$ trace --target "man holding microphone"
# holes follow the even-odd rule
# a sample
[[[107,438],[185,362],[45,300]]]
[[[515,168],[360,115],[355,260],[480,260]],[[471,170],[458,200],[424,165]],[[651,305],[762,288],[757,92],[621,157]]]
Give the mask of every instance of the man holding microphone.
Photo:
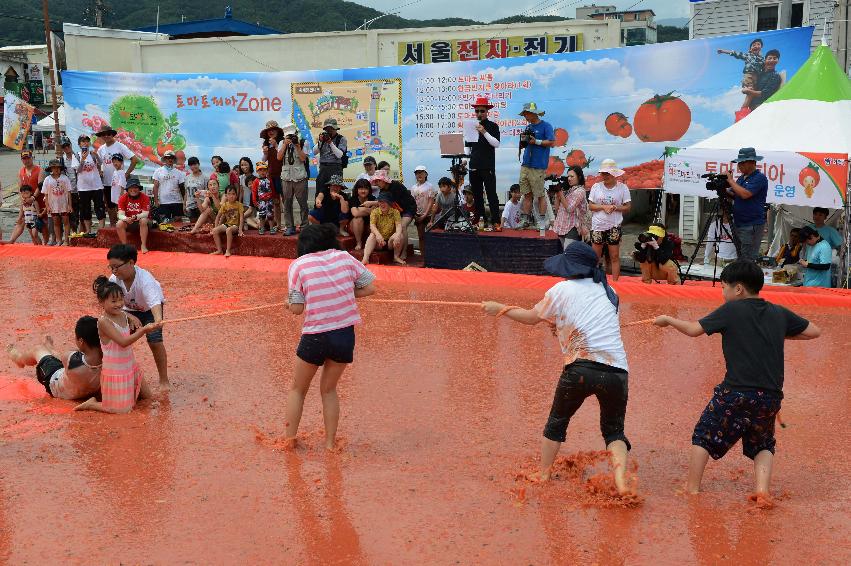
[[[488,112],[493,106],[486,97],[478,97],[472,105],[478,122],[476,129],[479,133],[478,141],[472,142],[465,142],[465,146],[471,147],[469,163],[470,182],[474,197],[476,215],[480,218],[485,218],[484,201],[484,193],[486,192],[489,205],[490,214],[487,224],[486,230],[492,225],[494,230],[501,231],[499,201],[496,189],[495,168],[495,150],[500,144],[500,133],[498,125],[488,119]]]

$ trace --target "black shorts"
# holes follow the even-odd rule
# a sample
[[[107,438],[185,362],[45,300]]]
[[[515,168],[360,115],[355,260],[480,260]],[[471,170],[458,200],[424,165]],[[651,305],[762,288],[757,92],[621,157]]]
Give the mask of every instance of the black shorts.
[[[781,406],[780,395],[761,390],[747,391],[734,391],[719,385],[715,387],[713,397],[707,405],[695,427],[692,438],[692,444],[704,448],[713,459],[717,460],[724,456],[741,437],[743,454],[752,460],[760,451],[767,450],[774,454],[776,444],[774,433],[776,416]]]
[[[143,326],[155,322],[154,317],[151,310],[145,311],[134,311],[128,310],[127,313],[138,318]],[[153,332],[146,334],[146,339],[149,344],[154,343],[163,343],[163,337],[162,328],[161,328]],[[163,306],[163,314],[164,312],[164,304]]]
[[[186,214],[189,219],[193,221],[196,221],[200,216],[200,212],[198,208],[187,208],[186,210]]]
[[[298,357],[307,363],[319,366],[323,365],[328,360],[338,363],[348,364],[352,362],[355,343],[354,325],[343,328],[315,334],[303,334],[300,341],[296,352]]]
[[[178,217],[184,216],[183,203],[172,203],[170,204],[161,204],[156,207],[155,215],[158,221],[162,222],[165,220],[172,220]]]
[[[616,440],[624,441],[628,450],[632,448],[624,433],[625,414],[628,397],[628,373],[622,369],[589,360],[579,360],[565,366],[558,383],[548,421],[544,430],[544,437],[557,442],[564,442],[569,421],[588,396],[596,395],[600,408],[600,429],[606,445]]]
[[[44,386],[48,394],[52,397],[53,395],[49,387],[50,379],[56,371],[64,369],[62,362],[54,356],[50,355],[46,355],[40,359],[36,367],[36,375],[38,382]]]
[[[270,178],[274,192],[277,197],[281,196],[283,192],[282,178],[281,178],[280,174]]]

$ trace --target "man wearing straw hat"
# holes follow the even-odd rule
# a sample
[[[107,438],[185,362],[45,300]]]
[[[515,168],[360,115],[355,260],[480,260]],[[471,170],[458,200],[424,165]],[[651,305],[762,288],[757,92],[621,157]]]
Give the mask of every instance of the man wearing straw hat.
[[[531,219],[533,196],[537,202],[538,210],[542,219],[540,229],[546,229],[545,221],[547,210],[547,197],[544,183],[549,162],[550,148],[554,146],[555,142],[554,130],[551,124],[541,119],[545,112],[538,109],[536,102],[525,103],[520,114],[528,123],[526,130],[521,136],[521,141],[525,142],[526,146],[523,154],[519,181],[523,202],[522,210],[527,219],[520,225],[530,225]]]

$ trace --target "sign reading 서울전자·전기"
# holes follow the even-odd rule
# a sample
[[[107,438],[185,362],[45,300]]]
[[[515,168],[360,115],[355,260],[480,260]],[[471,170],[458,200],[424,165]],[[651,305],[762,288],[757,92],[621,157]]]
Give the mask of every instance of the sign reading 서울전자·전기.
[[[398,64],[403,65],[465,61],[475,61],[537,55],[571,53],[582,49],[582,34],[544,35],[531,36],[515,36],[503,38],[478,38],[451,40],[437,40],[406,42],[400,42],[398,46]]]

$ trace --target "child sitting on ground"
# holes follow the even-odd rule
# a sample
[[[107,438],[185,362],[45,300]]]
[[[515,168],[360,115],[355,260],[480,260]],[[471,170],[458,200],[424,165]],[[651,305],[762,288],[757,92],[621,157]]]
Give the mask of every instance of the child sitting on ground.
[[[800,237],[801,233],[801,228],[791,228],[788,242],[782,245],[775,258],[777,264],[780,269],[788,265],[797,265],[800,259],[800,253],[802,245]]]
[[[215,177],[208,180],[206,190],[201,191],[204,196],[201,205],[201,212],[190,234],[198,234],[205,224],[214,222],[217,217],[221,203],[219,182]]]
[[[355,299],[375,294],[374,275],[357,262],[349,253],[338,249],[336,228],[330,224],[312,225],[303,228],[298,239],[298,258],[290,265],[288,273],[288,310],[295,315],[305,314],[301,340],[298,346],[293,381],[288,395],[286,417],[286,443],[294,449],[305,398],[317,369],[323,366],[320,385],[325,431],[325,447],[329,450],[336,450],[336,435],[340,410],[336,386],[347,365],[353,361],[355,338],[354,325],[361,323]]]
[[[400,212],[392,206],[392,197],[386,193],[380,193],[378,199],[378,207],[373,209],[370,215],[370,234],[366,241],[362,262],[364,266],[368,264],[371,253],[375,250],[392,249],[395,263],[403,265],[407,263],[400,257],[402,242],[402,226]]]
[[[221,234],[225,232],[226,238],[226,244],[225,257],[230,257],[234,234],[243,237],[244,215],[244,208],[241,202],[237,201],[238,191],[236,186],[232,185],[227,187],[225,195],[225,201],[221,206],[215,222],[215,226],[211,232],[215,242],[217,250],[210,255],[222,255]]]
[[[251,201],[253,207],[257,212],[257,222],[258,234],[263,235],[267,224],[268,224],[270,234],[276,234],[278,229],[275,219],[274,204],[275,191],[271,180],[267,178],[268,166],[266,162],[261,161],[256,163],[256,170],[258,177],[253,181],[251,191],[252,196]]]
[[[101,374],[101,403],[94,396],[74,408],[79,411],[90,410],[111,413],[127,413],[133,408],[138,398],[149,398],[151,394],[144,380],[142,372],[135,359],[132,346],[140,337],[162,328],[162,322],[146,324],[131,332],[129,319],[124,309],[124,293],[118,284],[110,281],[104,276],[99,276],[92,286],[104,313],[96,322],[103,354]]]
[[[522,212],[522,207],[520,203],[521,194],[519,184],[513,184],[509,190],[509,198],[505,205],[502,215],[502,224],[503,228],[515,229],[519,229],[520,225],[520,219]]]
[[[100,389],[100,381],[102,354],[96,319],[90,316],[82,316],[75,324],[75,339],[77,350],[70,352],[66,355],[64,363],[53,352],[54,346],[51,337],[46,337],[44,342],[31,350],[21,352],[13,345],[8,345],[7,350],[13,362],[19,367],[36,366],[36,378],[51,397],[70,400],[87,398],[97,394]]]
[[[142,192],[141,183],[137,177],[131,177],[127,182],[126,192],[118,200],[118,222],[116,228],[119,239],[123,244],[127,244],[127,230],[135,228],[139,231],[141,244],[141,252],[144,254],[148,252],[147,245],[147,240],[149,228],[148,221],[150,209],[150,198]]]
[[[315,199],[315,207],[309,213],[309,223],[316,224],[330,223],[340,227],[341,221],[345,220],[347,225],[342,228],[347,228],[348,221],[345,217],[349,212],[348,196],[344,191],[345,187],[343,179],[341,175],[335,174],[328,180],[327,191],[319,191]]]
[[[726,266],[720,276],[724,305],[698,321],[686,321],[667,316],[658,316],[654,323],[660,327],[670,326],[690,337],[720,333],[727,372],[694,428],[687,491],[694,494],[699,492],[704,469],[710,456],[716,460],[722,458],[738,440],[742,439],[743,454],[754,461],[755,493],[749,498],[759,505],[770,505],[769,486],[775,449],[774,426],[783,396],[784,366],[784,339],[809,340],[821,335],[818,327],[783,307],[769,303],[759,297],[765,279],[760,267],[749,261],[740,260]]]
[[[20,209],[14,230],[8,243],[13,245],[25,229],[29,232],[33,245],[42,245],[40,234],[43,225],[43,221],[40,216],[41,211],[37,201],[34,196],[33,188],[28,185],[22,185],[19,190],[20,196]]]

